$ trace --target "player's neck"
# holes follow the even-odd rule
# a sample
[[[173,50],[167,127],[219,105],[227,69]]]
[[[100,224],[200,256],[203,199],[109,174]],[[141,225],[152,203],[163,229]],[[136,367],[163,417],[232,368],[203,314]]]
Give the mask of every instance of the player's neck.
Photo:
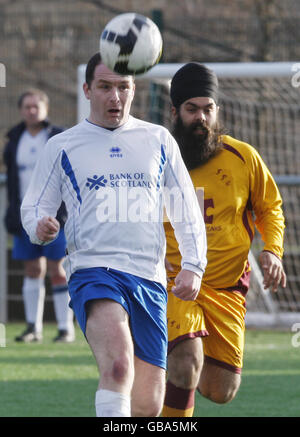
[[[112,122],[111,123],[107,120],[100,119],[95,112],[92,111],[86,119],[88,122],[104,129],[110,130],[112,131],[122,127],[123,126],[128,122],[129,118],[129,116],[125,118],[125,117],[117,122],[116,123]]]
[[[30,125],[26,124],[26,129],[29,133],[32,136],[36,136],[44,127],[42,123],[38,123],[40,124]]]

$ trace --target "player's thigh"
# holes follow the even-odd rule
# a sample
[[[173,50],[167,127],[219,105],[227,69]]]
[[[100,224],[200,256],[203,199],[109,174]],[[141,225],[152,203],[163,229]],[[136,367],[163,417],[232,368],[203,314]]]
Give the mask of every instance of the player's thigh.
[[[192,389],[196,388],[200,375],[203,363],[203,351],[201,338],[197,337],[195,338],[188,338],[180,341],[171,351],[168,356],[168,376],[170,381],[177,386],[186,389]]]
[[[241,374],[228,369],[223,368],[218,365],[209,362],[205,362],[202,369],[199,383],[198,388],[201,394],[214,402],[219,403],[226,403],[232,400],[235,396],[240,386],[241,380]]]
[[[240,373],[243,365],[244,344],[245,324],[245,298],[239,293],[216,290],[203,287],[203,308],[205,316],[206,326],[209,332],[209,336],[203,338],[203,346],[205,362],[209,362],[234,373]]]
[[[128,315],[124,308],[118,303],[109,299],[98,299],[87,302],[87,309],[86,337],[95,357],[101,376],[102,380],[109,384],[113,384],[132,383],[134,370],[133,353],[133,344],[128,321]]]
[[[165,383],[166,373],[164,369],[162,368],[147,362],[135,356],[134,359],[134,363],[135,373],[134,382],[131,394],[132,406],[132,415],[137,416],[154,417],[159,415],[162,410],[165,392]]]
[[[205,325],[205,320],[201,304],[198,300],[194,301],[184,301],[178,298],[170,291],[168,293],[167,315],[168,327],[168,352],[172,351],[174,347],[182,341],[188,338],[195,338],[207,336],[208,332]],[[171,280],[168,285],[168,290],[172,286],[173,282]]]
[[[244,319],[245,313],[245,298],[239,293],[211,289],[207,287],[203,287],[203,304],[207,328],[210,335],[203,339],[204,363],[198,387],[202,395],[217,403],[226,403],[233,399],[237,392],[240,385],[243,362],[245,323]]]
[[[46,273],[46,261],[44,257],[41,257],[37,258],[23,261],[24,265],[24,273],[26,277],[35,278],[37,278],[44,277]]]

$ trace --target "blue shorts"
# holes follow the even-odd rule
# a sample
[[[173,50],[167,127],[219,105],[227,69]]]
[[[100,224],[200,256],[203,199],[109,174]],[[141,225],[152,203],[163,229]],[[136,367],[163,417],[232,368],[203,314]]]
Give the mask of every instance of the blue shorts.
[[[130,326],[134,344],[134,353],[138,358],[162,368],[166,369],[167,345],[167,323],[166,316],[167,294],[166,290],[161,284],[133,275],[116,270],[103,267],[81,269],[73,273],[69,281],[69,290],[71,299],[70,306],[73,310],[80,326],[85,335],[87,317],[85,303],[90,300],[107,298],[115,301],[122,305],[128,314]]]
[[[31,260],[39,258],[43,256],[51,260],[59,260],[65,256],[66,246],[66,241],[63,229],[61,229],[59,233],[57,238],[52,242],[44,246],[40,245],[32,244],[27,234],[23,228],[21,236],[14,236],[13,242],[12,257],[13,259],[26,260]]]

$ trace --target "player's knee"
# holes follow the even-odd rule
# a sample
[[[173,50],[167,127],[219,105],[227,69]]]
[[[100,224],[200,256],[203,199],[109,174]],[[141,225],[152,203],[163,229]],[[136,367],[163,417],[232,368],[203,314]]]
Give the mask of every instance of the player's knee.
[[[162,410],[163,406],[163,396],[158,395],[155,392],[150,400],[148,396],[146,399],[140,399],[139,402],[135,402],[135,404],[132,404],[132,416],[135,417],[158,417],[160,414]]]
[[[135,406],[132,410],[132,416],[135,417],[158,417],[162,409],[162,405],[152,405],[146,404],[148,405],[139,405]]]
[[[197,353],[191,351],[186,353],[183,355],[174,357],[170,359],[168,363],[169,377],[172,383],[181,388],[188,389],[195,388],[198,382],[201,369],[201,360]]]
[[[118,384],[126,382],[126,381],[130,376],[131,370],[130,372],[131,366],[130,360],[129,357],[125,354],[121,354],[123,355],[113,360],[111,371],[111,378]]]
[[[25,276],[30,278],[32,279],[36,279],[41,278],[44,274],[44,272],[41,266],[37,264],[38,265],[34,265],[26,266],[25,269]]]
[[[51,263],[48,259],[47,268],[48,272],[52,286],[58,285],[62,284],[66,282],[66,275],[64,270],[60,262],[51,261]]]
[[[225,388],[221,386],[217,387],[213,386],[200,387],[199,391],[201,395],[215,403],[220,404],[225,404],[231,402],[235,397],[238,391],[239,387],[240,386],[235,384],[235,385]]]
[[[56,286],[61,285],[66,283],[66,277],[64,273],[62,273],[58,272],[58,273],[51,275],[50,276],[51,285],[54,286]]]
[[[224,404],[228,403],[232,400],[234,396],[233,396],[228,393],[222,393],[215,391],[210,391],[212,392],[201,393],[204,397],[215,403],[220,404]]]

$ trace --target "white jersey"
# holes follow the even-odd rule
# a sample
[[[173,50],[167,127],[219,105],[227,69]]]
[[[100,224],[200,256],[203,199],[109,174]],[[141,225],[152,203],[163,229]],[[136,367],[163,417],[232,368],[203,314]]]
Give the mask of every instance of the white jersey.
[[[201,278],[206,266],[206,237],[204,223],[192,183],[181,157],[177,143],[164,127],[139,120],[130,116],[125,124],[114,130],[105,129],[86,120],[71,128],[51,138],[48,142],[36,167],[27,192],[21,206],[22,222],[33,244],[43,244],[38,239],[36,233],[37,222],[44,216],[54,216],[63,199],[66,205],[68,217],[65,227],[65,233],[67,241],[67,255],[64,266],[69,280],[72,273],[78,269],[94,267],[105,267],[115,269],[158,282],[166,286],[166,274],[164,264],[166,242],[163,225],[164,205],[168,216],[174,227],[182,258],[182,268],[196,272]]]
[[[20,198],[23,199],[29,184],[32,173],[40,155],[48,139],[48,133],[46,129],[43,129],[34,136],[32,136],[26,129],[23,133],[20,138],[17,150],[17,162],[19,177],[20,194]]]

